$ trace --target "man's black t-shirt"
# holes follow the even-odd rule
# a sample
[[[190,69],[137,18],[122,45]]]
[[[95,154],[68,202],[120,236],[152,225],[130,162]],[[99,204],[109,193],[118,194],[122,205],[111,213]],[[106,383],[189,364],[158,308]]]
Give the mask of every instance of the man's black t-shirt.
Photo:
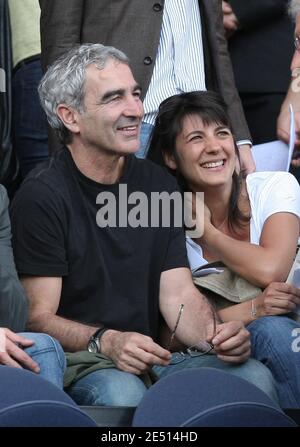
[[[148,161],[136,159],[133,155],[127,157],[123,175],[119,183],[111,185],[103,185],[84,176],[77,168],[69,151],[65,148],[47,163],[44,167],[34,170],[24,182],[15,198],[12,207],[13,244],[17,268],[20,275],[28,275],[63,278],[61,298],[57,314],[68,319],[94,325],[102,324],[113,329],[139,332],[157,339],[159,315],[159,285],[161,272],[178,267],[188,267],[183,230],[172,226],[168,228],[163,227],[133,228],[132,226],[100,228],[95,218],[101,207],[107,205],[108,199],[116,198],[116,216],[109,214],[112,218],[119,217],[119,204],[131,210],[137,205],[127,205],[121,197],[119,203],[119,184],[127,189],[127,195],[137,191],[144,193],[150,199],[150,193],[154,191],[171,193],[176,190],[176,184],[173,178],[162,168]]]

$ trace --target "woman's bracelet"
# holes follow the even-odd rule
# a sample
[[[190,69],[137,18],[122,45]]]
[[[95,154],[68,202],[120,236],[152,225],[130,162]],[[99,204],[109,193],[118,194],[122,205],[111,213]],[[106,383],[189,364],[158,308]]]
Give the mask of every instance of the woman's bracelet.
[[[255,298],[251,300],[251,315],[253,319],[256,319],[257,315],[257,310],[255,300]]]

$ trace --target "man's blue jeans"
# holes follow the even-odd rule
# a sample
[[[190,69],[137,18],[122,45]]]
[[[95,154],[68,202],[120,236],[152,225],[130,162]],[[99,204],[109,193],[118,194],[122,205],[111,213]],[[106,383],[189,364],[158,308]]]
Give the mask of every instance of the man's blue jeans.
[[[13,105],[12,122],[12,128],[13,146],[20,164],[20,168],[23,178],[32,169],[40,163],[48,159],[49,154],[48,149],[48,142],[47,123],[46,116],[40,104],[38,94],[37,88],[43,74],[42,71],[40,59],[39,58],[20,66],[14,74],[12,78]]]
[[[86,376],[79,380],[67,390],[70,396],[80,405],[132,406],[137,406],[142,398],[147,389],[143,382],[138,376],[115,369],[102,369]],[[252,359],[242,365],[236,366],[231,366],[221,361],[214,355],[207,355],[191,358],[188,354],[186,360],[178,364],[165,367],[153,366],[153,372],[160,378],[187,368],[214,367],[223,370],[241,377],[252,383],[269,395],[270,398],[277,402],[277,396],[273,379],[269,370],[259,362]]]
[[[285,316],[268,316],[257,319],[247,327],[251,335],[252,357],[260,361],[268,367],[272,373],[275,380],[280,406],[283,408],[300,408],[300,324],[293,320]]]
[[[33,346],[25,349],[26,353],[39,365],[40,371],[39,375],[45,379],[48,380],[60,388],[63,389],[63,378],[66,366],[65,354],[59,343],[52,337],[46,334],[25,332],[19,334],[35,342]]]
[[[145,122],[142,122],[141,130],[140,135],[140,147],[137,153],[135,154],[137,158],[146,158],[149,147],[149,144],[152,131],[154,127],[154,126]]]

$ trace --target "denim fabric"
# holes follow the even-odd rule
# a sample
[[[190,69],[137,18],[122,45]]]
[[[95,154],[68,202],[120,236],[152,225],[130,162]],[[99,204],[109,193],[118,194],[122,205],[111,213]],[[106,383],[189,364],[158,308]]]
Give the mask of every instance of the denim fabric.
[[[252,356],[267,366],[272,373],[275,380],[280,406],[283,408],[300,408],[300,402],[300,324],[293,320],[285,316],[268,316],[257,319],[247,327],[251,335]]]
[[[63,378],[66,366],[65,355],[61,346],[54,338],[46,334],[25,332],[19,334],[35,342],[33,346],[25,349],[26,353],[39,365],[40,371],[39,375],[45,379],[48,380],[60,388],[63,389]]]
[[[67,389],[68,393],[78,405],[93,405],[116,406],[137,406],[147,389],[142,380],[136,375],[121,371],[117,369],[103,369],[89,374],[76,382],[76,383]]]
[[[80,405],[104,405],[127,406],[137,406],[147,389],[142,381],[138,376],[115,369],[103,369],[90,374],[79,380],[67,390],[68,394]],[[276,402],[278,401],[274,382],[271,373],[264,365],[252,359],[241,365],[235,366],[231,366],[221,361],[214,355],[206,355],[191,358],[187,355],[186,360],[175,365],[170,365],[166,367],[154,366],[152,369],[155,375],[160,378],[187,368],[214,367],[241,377],[257,386]]]
[[[245,363],[238,365],[231,365],[218,359],[216,355],[207,354],[197,357],[191,357],[187,354],[185,354],[186,359],[185,361],[164,367],[160,366],[154,366],[153,370],[157,377],[161,378],[185,369],[207,367],[216,368],[240,377],[250,382],[259,388],[269,396],[274,402],[278,403],[278,399],[273,378],[269,370],[262,364],[254,359],[250,359]],[[177,355],[175,352],[173,356]]]
[[[135,154],[137,158],[146,158],[149,147],[149,142],[153,128],[154,126],[150,124],[143,122],[142,123],[140,135],[140,147],[137,153]]]
[[[13,104],[12,123],[12,136],[14,149],[20,164],[21,173],[23,177],[34,167],[48,158],[48,144],[47,123],[45,114],[40,105],[37,89],[38,84],[42,76],[41,61],[37,59],[19,67],[13,76],[12,81]]]

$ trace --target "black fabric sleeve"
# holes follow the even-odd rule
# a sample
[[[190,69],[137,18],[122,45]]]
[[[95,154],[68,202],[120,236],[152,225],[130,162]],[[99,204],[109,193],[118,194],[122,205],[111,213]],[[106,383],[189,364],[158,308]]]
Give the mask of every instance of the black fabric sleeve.
[[[4,187],[0,184],[0,327],[7,327],[14,331],[18,332],[24,330],[27,317],[27,301],[25,292],[18,278],[14,261],[13,252],[11,244],[11,229],[8,211],[8,199],[6,191]]]
[[[168,247],[166,255],[164,261],[162,271],[170,270],[176,268],[185,267],[189,267],[186,248],[185,239],[184,223],[183,219],[184,213],[183,214],[184,207],[183,196],[180,191],[177,183],[174,177],[168,174],[168,180],[169,182],[168,187],[163,188],[169,193],[170,197],[172,197],[174,192],[177,197],[181,197],[182,213],[181,226],[176,226],[179,224],[179,220],[175,226],[176,217],[174,218],[175,211],[174,206],[176,209],[179,205],[172,201],[171,200],[170,214],[171,212],[170,221],[170,227],[168,230]]]
[[[12,223],[13,245],[18,273],[21,275],[28,275],[54,277],[60,277],[68,274],[68,265],[66,251],[67,229],[67,222],[66,211],[62,197],[47,186],[35,179],[31,179],[23,185],[13,201],[11,213]]]
[[[172,270],[170,269],[185,267],[189,268],[189,265],[187,257],[184,232],[182,228],[173,228],[170,233],[170,235],[167,255],[166,255],[162,271]]]

